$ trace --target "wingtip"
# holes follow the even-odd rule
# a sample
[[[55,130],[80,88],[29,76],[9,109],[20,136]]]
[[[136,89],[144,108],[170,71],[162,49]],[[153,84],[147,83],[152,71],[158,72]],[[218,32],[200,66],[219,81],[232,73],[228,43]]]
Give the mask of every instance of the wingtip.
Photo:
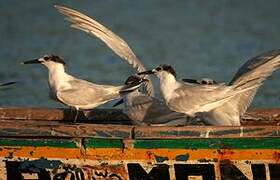
[[[0,84],[0,86],[6,86],[18,83],[15,81],[10,81],[12,82],[8,82]]]
[[[121,99],[112,106],[114,107],[119,106],[119,105],[124,103],[124,99],[123,98]]]
[[[63,12],[67,10],[68,8],[66,6],[60,5],[54,5],[54,9],[55,8],[60,12],[62,13]]]
[[[59,10],[61,9],[61,6],[59,5],[54,5],[54,9],[55,8]]]
[[[65,7],[61,5],[56,5],[58,4],[55,5],[53,6],[57,9],[61,9]]]

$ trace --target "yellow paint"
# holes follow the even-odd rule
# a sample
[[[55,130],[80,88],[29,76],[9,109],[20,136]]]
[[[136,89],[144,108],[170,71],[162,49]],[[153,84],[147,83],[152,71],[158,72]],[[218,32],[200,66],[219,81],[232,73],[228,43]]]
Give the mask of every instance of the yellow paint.
[[[210,159],[224,160],[222,159],[239,160],[272,160],[277,162],[280,161],[280,150],[263,149],[253,150],[243,150],[221,149],[223,150],[207,149],[192,150],[186,149],[129,149],[107,148],[90,148],[85,151],[80,151],[80,149],[74,148],[68,148],[46,147],[17,147],[19,148],[11,147],[1,147],[2,149],[0,152],[0,157],[10,157],[8,156],[27,158],[39,158],[43,157],[48,158],[66,158],[73,159],[77,158],[81,159],[98,160],[151,160],[151,161],[155,160],[155,156],[167,157],[170,160],[175,160],[175,156],[188,154],[189,156],[188,160]]]

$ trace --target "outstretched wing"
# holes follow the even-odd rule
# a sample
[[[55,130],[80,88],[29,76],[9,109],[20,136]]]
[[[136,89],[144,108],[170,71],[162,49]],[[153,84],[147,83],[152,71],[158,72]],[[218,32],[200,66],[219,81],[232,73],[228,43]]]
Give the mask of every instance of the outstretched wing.
[[[280,50],[273,50],[260,54],[260,55],[249,60],[238,70],[234,77],[229,84],[229,85],[240,86],[249,86],[254,85],[257,87],[253,89],[236,96],[233,100],[238,108],[241,115],[244,114],[248,107],[252,101],[258,89],[263,83],[266,78],[271,75],[274,71],[280,67]]]
[[[229,84],[230,85],[241,85],[249,82],[254,81],[254,83],[259,83],[261,86],[261,84],[266,78],[272,74],[272,72],[276,70],[280,65],[280,50],[273,50],[260,54],[260,55],[249,60],[244,64],[239,69]]]
[[[230,85],[242,88],[252,86],[256,86],[249,91],[245,91],[234,96],[227,102],[223,104],[223,106],[218,107],[212,111],[205,115],[213,125],[217,125],[217,123],[220,125],[240,125],[240,117],[244,114],[251,103],[258,89],[262,84],[265,79],[274,71],[279,68],[280,62],[280,50],[274,50],[262,54],[258,56],[247,61],[237,72],[229,84]]]
[[[121,38],[104,26],[91,18],[81,13],[69,8],[61,6],[56,5],[55,8],[59,10],[58,11],[66,16],[66,19],[72,23],[71,27],[84,31],[98,38],[104,42],[108,47],[134,68],[137,72],[141,72],[146,70],[144,66],[133,52],[127,43]],[[151,81],[148,81],[150,82],[145,83],[146,90],[149,96],[154,94],[153,87]],[[144,77],[149,79],[150,80],[149,77]]]

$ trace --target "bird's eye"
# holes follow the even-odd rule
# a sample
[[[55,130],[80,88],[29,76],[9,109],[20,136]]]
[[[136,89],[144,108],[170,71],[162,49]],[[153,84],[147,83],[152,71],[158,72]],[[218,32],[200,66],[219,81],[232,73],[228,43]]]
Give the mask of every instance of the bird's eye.
[[[201,84],[203,84],[207,85],[209,83],[207,81],[203,80],[202,79]]]
[[[162,70],[162,67],[158,67],[157,66],[156,71],[158,71]]]
[[[45,59],[46,61],[50,59],[49,57],[44,57],[44,61]]]

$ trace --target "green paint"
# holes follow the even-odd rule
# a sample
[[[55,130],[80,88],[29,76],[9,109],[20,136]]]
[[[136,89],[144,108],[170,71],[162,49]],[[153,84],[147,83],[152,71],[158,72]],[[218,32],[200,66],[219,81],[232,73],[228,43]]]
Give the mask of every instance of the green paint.
[[[85,148],[122,148],[124,147],[123,143],[121,139],[101,139],[93,138],[89,138],[85,140],[85,144],[83,144],[87,147]]]
[[[39,147],[43,147],[47,146],[52,147],[58,147],[71,148],[75,148],[77,147],[74,140],[55,139],[54,139],[0,139],[0,146],[26,146]]]
[[[206,138],[196,139],[156,139],[134,140],[134,148],[138,149],[142,148],[143,149],[164,148],[169,149],[280,149],[280,138],[272,138],[267,137],[268,138],[216,138],[212,138],[204,139]],[[6,139],[2,138],[0,141],[0,146],[10,146],[8,147],[16,146],[25,147],[23,146],[40,147],[50,147],[73,148],[78,148],[75,141],[70,139]],[[86,138],[83,144],[84,144],[86,148],[124,148],[122,139],[98,138]]]
[[[136,148],[140,148],[149,149],[157,148],[180,149],[233,149],[280,149],[280,138],[229,138],[217,139],[210,138],[208,139],[177,139],[155,140],[136,140],[134,144],[135,149]]]
[[[0,139],[0,146],[21,146],[44,147],[52,147],[71,148],[78,148],[74,140],[56,139]],[[122,140],[118,139],[103,139],[93,138],[89,138],[85,140],[84,145],[88,148],[123,148],[123,145]]]

